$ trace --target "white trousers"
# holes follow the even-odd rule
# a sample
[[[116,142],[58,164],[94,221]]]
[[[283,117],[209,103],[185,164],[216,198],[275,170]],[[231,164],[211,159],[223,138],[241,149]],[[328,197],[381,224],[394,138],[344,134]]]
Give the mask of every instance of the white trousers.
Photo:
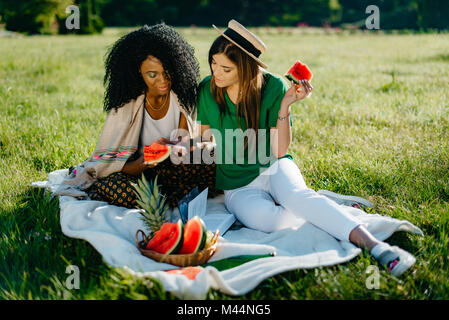
[[[324,196],[307,187],[299,169],[293,161],[287,158],[283,158],[278,160],[248,185],[235,189],[224,191],[226,208],[232,213],[247,227],[265,232],[272,232],[293,226],[298,221],[298,217],[304,219],[340,240],[349,241],[349,234],[356,227],[361,224],[349,211],[354,208],[347,207],[349,210]]]

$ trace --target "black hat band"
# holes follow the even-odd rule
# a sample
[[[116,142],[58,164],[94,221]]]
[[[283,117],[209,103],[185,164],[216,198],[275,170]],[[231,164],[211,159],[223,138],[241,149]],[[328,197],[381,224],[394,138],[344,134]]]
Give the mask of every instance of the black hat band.
[[[223,33],[237,43],[243,48],[258,58],[260,56],[261,52],[261,51],[257,49],[254,45],[238,33],[232,29],[229,28]]]

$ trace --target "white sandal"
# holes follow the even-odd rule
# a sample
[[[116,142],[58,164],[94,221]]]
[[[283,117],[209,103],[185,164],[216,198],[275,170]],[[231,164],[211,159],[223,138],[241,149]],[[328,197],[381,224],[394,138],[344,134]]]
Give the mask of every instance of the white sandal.
[[[389,273],[397,277],[403,274],[407,270],[416,262],[416,258],[412,255],[406,251],[396,246],[387,245],[380,253],[377,257],[373,255],[382,265],[386,266]]]

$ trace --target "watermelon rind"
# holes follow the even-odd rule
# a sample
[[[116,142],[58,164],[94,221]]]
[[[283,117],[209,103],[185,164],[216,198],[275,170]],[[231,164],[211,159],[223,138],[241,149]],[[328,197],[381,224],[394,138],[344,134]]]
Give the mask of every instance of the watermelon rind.
[[[179,219],[177,223],[179,226],[180,224],[180,236],[178,240],[178,242],[176,246],[171,252],[171,254],[175,254],[179,252],[183,245],[184,229],[184,225],[181,219]]]
[[[292,81],[296,84],[299,84],[299,80],[294,77],[290,74],[286,74],[285,76],[288,80]]]
[[[204,222],[203,220],[199,218],[202,226],[202,237],[200,246],[198,250],[200,251],[204,249],[205,248],[208,236],[207,232],[208,232]]]
[[[189,220],[186,224],[184,231],[183,247],[180,249],[180,253],[183,254],[191,254],[196,253],[204,248],[206,242],[207,236],[207,230],[203,221],[200,217],[196,216],[195,216]],[[193,246],[185,241],[193,241],[190,238],[188,233],[191,232],[191,228],[195,226],[202,228],[201,229],[201,237],[198,239],[196,245],[194,242],[193,251],[190,247]],[[185,247],[187,249],[184,249],[184,245]]]
[[[205,248],[209,248],[211,246],[213,237],[214,237],[214,234],[209,230],[207,230],[205,243],[204,246]]]

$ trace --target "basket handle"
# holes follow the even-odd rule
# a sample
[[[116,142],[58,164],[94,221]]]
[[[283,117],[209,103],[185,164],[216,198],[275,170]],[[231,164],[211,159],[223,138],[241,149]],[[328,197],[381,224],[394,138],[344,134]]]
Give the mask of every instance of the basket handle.
[[[142,241],[144,241],[144,243],[147,237],[143,230],[139,229],[140,230],[137,230],[135,237],[136,244],[139,248],[139,243],[142,242],[138,240],[139,236],[138,238],[139,234],[142,234],[143,238]]]

